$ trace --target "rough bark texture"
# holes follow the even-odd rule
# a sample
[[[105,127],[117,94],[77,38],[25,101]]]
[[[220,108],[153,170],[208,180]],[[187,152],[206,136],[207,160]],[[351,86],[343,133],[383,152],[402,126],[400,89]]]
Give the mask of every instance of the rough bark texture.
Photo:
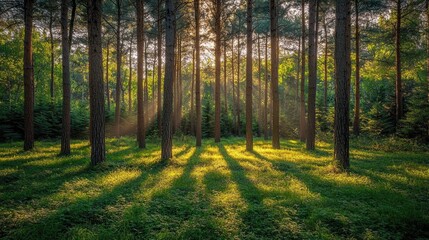
[[[347,171],[349,168],[349,110],[350,88],[351,69],[350,48],[351,31],[350,20],[351,9],[350,11],[351,0],[336,1],[335,51],[335,74],[336,78],[335,87],[335,102],[334,137],[334,157],[337,168],[342,171]]]
[[[33,10],[34,0],[25,0],[24,5],[25,36],[24,37],[24,151],[33,149],[34,145],[34,76],[32,50]]]
[[[104,103],[103,71],[102,61],[101,30],[102,0],[87,0],[88,16],[88,31],[89,79],[90,101],[90,133],[91,155],[91,164],[94,165],[101,163],[105,160],[105,124]]]
[[[395,85],[396,87],[395,91],[396,101],[396,126],[398,129],[400,119],[401,119],[403,114],[402,95],[402,82],[401,61],[401,7],[401,0],[397,0],[396,18],[396,31],[395,42],[396,50],[395,48],[396,55],[395,59],[396,67],[396,81]]]
[[[161,15],[160,10],[161,0],[158,0],[157,15],[157,49],[158,57],[157,55],[158,60],[157,79],[157,115],[158,131],[161,136],[162,129],[161,122],[161,86],[162,70],[161,72],[162,64],[162,59],[161,61],[162,51],[161,47],[162,35]]]
[[[201,126],[202,119],[201,112],[201,97],[200,68],[200,6],[200,0],[194,0],[195,16],[195,27],[196,31],[195,36],[195,65],[196,63],[195,70],[195,92],[196,100],[195,98],[196,106],[196,145],[197,147],[201,146],[202,131]]]
[[[305,95],[305,83],[306,55],[306,51],[305,42],[306,38],[305,17],[305,4],[304,0],[302,0],[301,3],[301,28],[302,26],[301,33],[301,43],[302,45],[301,50],[301,72],[300,93],[300,123],[299,132],[300,140],[305,143],[306,137],[306,116]]]
[[[278,81],[278,29],[277,2],[274,0],[270,0],[270,22],[271,44],[271,77],[272,115],[272,146],[275,150],[280,148],[279,130],[279,104]]]
[[[360,41],[359,20],[359,5],[358,0],[355,0],[355,47],[356,61],[355,82],[355,104],[354,113],[353,132],[355,135],[359,135],[360,131]]]
[[[61,31],[62,41],[61,39],[62,47],[62,84],[63,90],[62,123],[61,152],[62,155],[70,155],[70,143],[71,121],[70,114],[71,108],[70,104],[71,98],[70,72],[70,50],[69,46],[68,25],[68,0],[61,0]]]
[[[132,41],[130,42],[129,57],[129,68],[128,91],[128,112],[131,112],[132,110],[132,95],[131,97],[132,91],[132,87],[131,89],[132,81]]]
[[[247,20],[246,18],[247,26],[246,42],[247,46],[246,67],[246,151],[253,151],[253,141],[252,120],[252,103],[253,105],[252,96],[253,83],[252,76],[252,31],[252,20],[253,0],[247,0]]]
[[[121,80],[121,71],[122,59],[121,38],[121,0],[117,0],[116,2],[117,6],[117,13],[116,46],[116,88],[115,109],[115,133],[116,137],[120,137],[120,123],[121,101],[121,91],[122,87]]]
[[[220,105],[221,107],[220,100],[220,66],[221,46],[221,0],[216,0],[215,9],[215,64],[215,121],[214,132],[215,142],[220,142],[221,129],[220,128]]]
[[[264,103],[264,116],[263,120],[264,130],[264,139],[267,140],[268,140],[269,135],[268,132],[268,84],[269,80],[268,73],[268,33],[265,38],[265,84]]]
[[[137,17],[137,139],[139,148],[146,148],[145,137],[145,119],[143,95],[143,61],[144,55],[143,57],[144,51],[144,0],[138,0],[137,3],[136,13]]]
[[[315,150],[315,123],[316,119],[315,112],[316,92],[317,70],[317,63],[316,40],[316,26],[317,4],[317,0],[311,0],[309,4],[309,54],[309,70],[308,93],[308,106],[307,131],[306,148],[309,150]]]
[[[107,42],[106,51],[107,51],[106,56],[106,72],[105,76],[106,80],[106,85],[105,90],[106,88],[107,107],[107,108],[110,113],[110,98],[109,81],[109,62],[110,44],[110,38]]]
[[[173,82],[175,71],[174,71],[175,33],[174,27],[175,11],[175,0],[166,0],[165,3],[166,10],[165,25],[165,34],[166,38],[165,43],[166,48],[165,57],[165,69],[164,88],[163,103],[162,126],[161,159],[165,161],[172,157],[172,123],[173,118],[172,114],[173,106]]]
[[[228,114],[227,107],[227,58],[226,49],[227,43],[225,39],[224,43],[223,60],[223,64],[224,64],[223,68],[224,74],[223,72],[224,84],[224,113],[227,114]]]

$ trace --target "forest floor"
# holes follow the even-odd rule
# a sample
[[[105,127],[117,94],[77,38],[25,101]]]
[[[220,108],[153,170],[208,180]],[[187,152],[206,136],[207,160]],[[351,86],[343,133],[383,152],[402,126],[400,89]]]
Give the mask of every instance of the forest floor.
[[[94,168],[89,167],[89,147],[87,141],[72,141],[73,154],[68,157],[57,156],[60,146],[59,142],[36,142],[36,149],[31,152],[22,152],[20,142],[0,144],[0,238],[14,239],[243,239],[402,239],[429,238],[429,153],[422,150],[412,151],[382,150],[376,143],[365,140],[353,140],[351,152],[351,174],[337,174],[332,171],[332,143],[318,142],[316,151],[306,151],[304,144],[293,140],[282,141],[280,150],[272,150],[270,141],[255,139],[254,152],[246,152],[244,139],[238,138],[223,139],[219,145],[210,140],[205,140],[202,148],[196,149],[192,138],[175,139],[173,153],[175,158],[167,165],[159,164],[160,149],[158,140],[149,141],[146,150],[139,150],[134,138],[107,139],[108,154],[106,163]]]

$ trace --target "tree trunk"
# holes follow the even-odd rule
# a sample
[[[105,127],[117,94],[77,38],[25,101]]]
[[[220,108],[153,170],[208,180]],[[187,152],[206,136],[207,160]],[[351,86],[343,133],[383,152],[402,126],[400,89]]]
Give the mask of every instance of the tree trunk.
[[[136,9],[137,13],[136,12],[137,18],[137,139],[139,148],[146,148],[145,137],[145,120],[143,94],[143,77],[144,43],[144,0],[138,0]]]
[[[24,4],[24,8],[25,14],[24,13],[25,26],[24,49],[24,151],[33,149],[34,145],[34,81],[33,58],[32,42],[33,14],[33,10],[34,0],[25,0]]]
[[[145,129],[145,133],[146,131],[146,124],[147,126],[150,120],[149,111],[148,109],[150,106],[148,98],[149,98],[148,93],[148,80],[149,82],[148,75],[148,66],[147,51],[149,43],[149,40],[146,41],[144,41],[144,52],[143,56],[144,66],[144,84],[143,91],[144,89],[143,100],[144,98],[143,103],[145,109],[146,107],[146,111],[144,115]]]
[[[307,150],[314,150],[315,148],[315,112],[316,91],[317,71],[317,63],[316,40],[316,26],[317,4],[317,0],[312,0],[314,1],[310,1],[309,8],[309,67],[308,98],[308,117],[306,146]]]
[[[131,113],[132,109],[132,95],[131,97],[132,91],[132,87],[131,89],[132,83],[132,41],[130,41],[129,58],[129,73],[128,90],[128,112]]]
[[[340,171],[347,171],[349,168],[349,103],[351,70],[350,49],[351,32],[350,19],[350,11],[351,0],[336,1],[335,52],[335,72],[336,76],[335,99],[334,148],[334,156],[336,165]]]
[[[237,124],[236,122],[237,128],[237,133],[240,137],[241,133],[241,129],[240,108],[240,69],[241,51],[240,40],[240,36],[238,36],[237,43],[238,50],[237,63],[237,103],[236,101],[237,107]]]
[[[101,36],[101,30],[102,0],[87,0],[88,14],[88,36],[89,74],[90,105],[90,133],[91,155],[91,165],[95,165],[104,161],[105,157],[105,125],[103,76]]]
[[[326,14],[325,12],[324,19],[324,27],[325,41],[324,60],[324,111],[326,115],[328,111],[327,97],[328,85],[328,68],[327,64],[328,58],[328,36],[326,18]],[[358,0],[354,0],[356,1]]]
[[[426,58],[427,64],[427,81],[428,87],[427,89],[428,93],[427,91],[428,104],[429,102],[429,0],[426,0],[426,13],[427,25],[426,34],[427,52],[427,60]],[[428,131],[427,133],[429,137],[429,118],[428,120],[428,125],[427,127]]]
[[[258,104],[257,102],[258,106],[258,137],[262,136],[261,135],[262,123],[263,112],[262,114],[262,91],[261,72],[261,62],[260,43],[260,36],[258,33],[257,40],[257,44],[258,44],[257,48],[258,54]]]
[[[65,155],[70,155],[70,145],[71,119],[70,114],[71,108],[70,104],[71,98],[70,70],[70,53],[68,33],[68,0],[61,0],[61,18],[62,52],[62,61],[63,99],[62,122],[62,131],[61,146],[61,150],[60,154]]]
[[[355,42],[356,46],[355,45],[356,57],[356,70],[355,75],[356,73],[355,80],[355,105],[354,114],[353,131],[355,135],[359,135],[360,131],[360,41],[359,20],[359,7],[358,0],[355,0],[355,37],[356,38]]]
[[[223,51],[224,59],[224,64],[223,68],[224,72],[223,76],[224,78],[224,112],[227,116],[228,115],[227,106],[227,59],[226,48],[227,42],[228,41],[224,40],[224,53]]]
[[[277,2],[274,0],[270,0],[270,16],[271,50],[271,88],[272,100],[271,98],[272,104],[272,146],[275,150],[280,148],[279,130],[279,104],[278,81],[278,33],[277,24],[278,20],[277,11]]]
[[[166,47],[165,58],[165,71],[163,103],[162,130],[162,140],[161,159],[164,161],[172,158],[172,126],[173,94],[173,89],[174,69],[175,35],[174,23],[175,19],[175,0],[165,0],[166,13],[165,20],[165,33],[166,39],[165,43]]]
[[[216,0],[215,9],[215,36],[216,34],[215,41],[215,123],[214,132],[215,142],[220,142],[221,129],[220,128],[220,106],[221,108],[220,99],[220,66],[221,46],[221,0]]]
[[[53,28],[53,9],[50,9],[49,31],[50,39],[51,63],[50,76],[50,93],[51,101],[53,104],[54,100],[54,67],[55,63],[54,58],[54,47]]]
[[[396,14],[397,18],[396,23],[396,32],[395,36],[396,56],[395,63],[396,61],[396,85],[395,83],[396,89],[395,93],[396,99],[396,127],[398,130],[399,126],[399,122],[401,119],[403,114],[402,95],[402,79],[401,74],[402,76],[401,67],[401,0],[397,0],[397,10]]]
[[[157,114],[158,132],[160,136],[162,132],[161,115],[161,80],[162,70],[161,72],[162,64],[161,56],[162,54],[162,48],[161,44],[162,38],[161,11],[160,13],[161,0],[158,0],[157,9],[157,42],[158,60],[157,79],[158,85],[157,92]]]
[[[253,83],[252,74],[252,22],[253,0],[247,0],[247,20],[246,18],[247,26],[247,41],[246,46],[247,44],[246,68],[246,151],[253,151],[253,142],[252,119],[252,103],[253,105],[252,96]]]
[[[74,24],[76,12],[77,4],[76,5],[76,0],[72,0],[72,7],[70,23],[69,33],[68,38],[69,46],[69,53],[71,49],[71,48],[73,33],[74,28]]]
[[[232,87],[232,106],[234,126],[234,134],[236,134],[238,133],[237,120],[237,109],[236,98],[235,79],[234,77],[235,75],[234,51],[234,37],[232,37],[231,41],[231,63]]]
[[[190,109],[190,129],[191,135],[194,135],[195,133],[195,117],[194,94],[195,76],[195,48],[192,52],[192,67],[191,86],[191,90]]]
[[[110,38],[107,43],[106,50],[107,50],[106,61],[106,90],[107,104],[107,108],[110,113],[110,98],[109,81],[109,61],[110,43]]]
[[[302,43],[301,52],[301,71],[300,94],[300,126],[299,130],[300,140],[303,142],[307,141],[306,140],[306,127],[307,129],[306,120],[306,115],[305,94],[305,90],[306,58],[306,51],[305,42],[306,38],[305,17],[305,4],[304,0],[302,0],[301,3],[301,32],[301,45]]]
[[[195,16],[195,29],[196,33],[195,38],[195,52],[196,50],[195,57],[196,64],[195,75],[195,90],[196,100],[195,98],[196,104],[196,146],[199,147],[201,146],[202,131],[201,126],[202,119],[201,118],[201,96],[200,90],[201,92],[200,73],[200,6],[200,0],[194,0]]]
[[[117,70],[116,75],[116,83],[115,114],[115,134],[118,139],[120,136],[120,123],[121,101],[121,89],[122,91],[121,77],[122,53],[121,46],[121,0],[116,0],[117,8],[117,19],[116,40],[116,66]]]
[[[264,127],[264,139],[267,140],[268,140],[268,84],[269,80],[268,73],[268,33],[265,38],[265,90],[264,109],[264,119],[263,123]]]

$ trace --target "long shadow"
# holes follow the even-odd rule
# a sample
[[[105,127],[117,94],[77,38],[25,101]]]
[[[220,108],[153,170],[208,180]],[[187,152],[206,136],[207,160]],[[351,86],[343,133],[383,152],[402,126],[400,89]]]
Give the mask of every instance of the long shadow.
[[[242,215],[242,219],[245,226],[243,230],[245,236],[252,236],[257,239],[299,239],[300,236],[282,227],[278,221],[278,213],[271,207],[264,204],[264,193],[260,190],[255,185],[246,175],[246,170],[232,157],[228,153],[228,152],[223,145],[218,145],[220,152],[227,163],[232,175],[232,178],[237,185],[241,195],[248,205],[247,210]]]

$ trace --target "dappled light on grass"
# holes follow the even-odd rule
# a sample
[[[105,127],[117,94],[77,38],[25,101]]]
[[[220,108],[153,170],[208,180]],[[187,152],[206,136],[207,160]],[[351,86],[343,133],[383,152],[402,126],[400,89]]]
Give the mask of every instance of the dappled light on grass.
[[[0,154],[0,236],[31,239],[50,238],[144,238],[148,239],[171,238],[191,239],[206,236],[217,239],[328,238],[412,238],[426,233],[429,219],[425,213],[429,211],[427,204],[429,177],[429,154],[422,152],[404,152],[390,153],[368,150],[355,145],[352,151],[352,168],[350,174],[338,174],[331,171],[332,152],[330,143],[318,142],[317,151],[306,151],[304,144],[293,140],[282,141],[280,150],[271,150],[271,142],[255,139],[254,152],[246,152],[243,139],[226,139],[217,144],[207,139],[201,148],[195,148],[193,139],[176,140],[172,160],[166,164],[161,164],[158,140],[148,140],[147,149],[139,149],[133,138],[107,139],[107,162],[94,168],[89,166],[89,147],[86,141],[74,141],[72,145],[77,148],[70,157],[57,156],[59,144],[52,142],[41,142],[35,151],[28,153],[20,152],[20,143],[2,144],[1,148],[6,150]]]

